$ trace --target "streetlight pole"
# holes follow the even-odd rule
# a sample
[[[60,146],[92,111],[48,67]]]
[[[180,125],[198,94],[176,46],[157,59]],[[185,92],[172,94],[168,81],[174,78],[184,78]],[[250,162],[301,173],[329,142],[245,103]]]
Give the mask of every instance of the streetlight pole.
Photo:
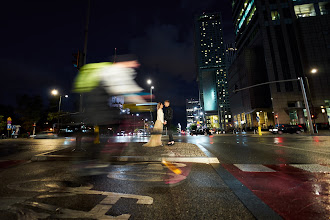
[[[310,84],[307,76],[305,76],[306,83],[309,97],[310,97],[311,111],[311,113],[315,115],[315,111],[313,103],[311,90],[310,88]],[[313,118],[311,119],[314,120],[314,122],[312,125],[313,130],[314,129],[314,125],[315,124],[315,128],[315,132],[318,132],[317,129],[316,123],[315,122],[315,117],[314,118],[314,119]],[[315,74],[318,72],[318,69],[314,68],[312,69],[311,69],[310,73]]]
[[[59,99],[59,108],[58,112],[60,113],[61,104],[61,100],[62,96],[60,94]]]
[[[239,91],[248,89],[259,86],[264,85],[276,83],[283,82],[295,81],[299,81],[301,86],[302,93],[304,101],[304,104],[307,112],[307,116],[309,124],[309,129],[312,136],[314,134],[314,130],[313,128],[310,110],[308,102],[304,85],[302,76],[297,78],[299,79],[294,79],[282,80],[272,81],[258,84],[246,87],[239,89],[234,89],[233,92],[236,93]]]
[[[150,88],[150,92],[151,106],[152,104],[152,92],[154,88],[154,86],[151,86]],[[151,121],[153,121],[152,112],[152,110],[150,106],[150,111]]]
[[[62,95],[59,95],[59,100],[58,115],[58,127],[59,125],[59,119],[61,108]],[[58,90],[54,89],[51,91],[51,93],[53,96],[57,96],[59,94]],[[66,95],[63,97],[68,98],[68,95]]]
[[[150,89],[150,100],[151,100],[150,104],[151,102],[150,107],[150,114],[151,122],[153,120],[152,115],[152,111],[151,106],[152,108],[151,104],[152,106],[152,91],[154,88],[154,86],[151,86]],[[147,82],[148,85],[151,85],[152,81],[151,79],[148,79]]]
[[[310,132],[313,136],[314,133],[314,130],[312,120],[309,106],[306,93],[303,81],[303,78],[302,77],[298,77],[298,78],[300,82],[302,92],[304,100],[304,102],[308,118]]]

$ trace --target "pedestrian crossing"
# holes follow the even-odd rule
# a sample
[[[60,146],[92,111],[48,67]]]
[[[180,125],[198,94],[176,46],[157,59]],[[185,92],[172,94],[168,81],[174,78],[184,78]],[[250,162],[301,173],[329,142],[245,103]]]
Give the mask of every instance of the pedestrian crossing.
[[[233,164],[242,171],[247,172],[276,172],[276,171],[261,164]]]
[[[329,166],[317,164],[292,164],[291,166],[304,170],[310,172],[319,172],[330,173],[330,166],[328,165]]]
[[[246,187],[268,206],[285,219],[329,219],[329,210],[326,208],[329,207],[329,192],[330,164],[317,164],[290,163],[286,164],[220,164],[224,168],[245,187]]]
[[[316,173],[330,173],[330,165],[328,164],[278,164],[274,165],[254,164],[232,164],[241,171],[246,172],[265,172],[269,173],[274,172],[278,172],[282,171],[283,166],[285,166],[287,171],[290,168],[297,168],[301,171]]]

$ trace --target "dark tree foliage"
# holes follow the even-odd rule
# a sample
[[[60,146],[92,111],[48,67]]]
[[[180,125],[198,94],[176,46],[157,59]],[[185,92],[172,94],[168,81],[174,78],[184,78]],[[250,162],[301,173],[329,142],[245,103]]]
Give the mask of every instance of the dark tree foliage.
[[[33,128],[33,124],[39,122],[39,121],[42,117],[43,111],[43,102],[41,96],[35,96],[31,97],[27,95],[21,95],[23,96],[18,96],[16,100],[18,108],[17,106],[16,112],[18,116],[20,119],[22,128],[26,131],[27,131],[31,132]]]

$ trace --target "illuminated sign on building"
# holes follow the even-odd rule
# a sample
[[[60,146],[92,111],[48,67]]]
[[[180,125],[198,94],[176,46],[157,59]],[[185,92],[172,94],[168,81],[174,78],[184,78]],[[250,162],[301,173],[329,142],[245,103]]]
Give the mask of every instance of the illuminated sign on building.
[[[215,79],[216,77],[216,70],[207,69],[202,71],[203,88],[203,92],[204,110],[207,111],[217,111],[217,92]]]

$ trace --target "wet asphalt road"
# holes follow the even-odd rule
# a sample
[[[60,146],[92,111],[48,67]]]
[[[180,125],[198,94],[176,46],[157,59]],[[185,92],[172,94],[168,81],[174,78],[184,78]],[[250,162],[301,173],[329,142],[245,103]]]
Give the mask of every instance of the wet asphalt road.
[[[65,138],[57,139],[26,139],[20,138],[18,139],[0,139],[0,160],[30,160],[34,155],[42,153],[61,149],[74,139],[69,138],[63,139]]]
[[[330,136],[305,136],[293,134],[289,134],[287,135],[271,135],[259,137],[252,135],[248,135],[244,136],[240,135],[228,135],[188,137],[184,136],[178,137],[178,140],[184,141],[188,141],[191,143],[200,143],[217,157],[220,161],[220,163],[237,164],[283,164],[296,163],[307,164],[311,163],[322,164],[330,164]]]
[[[67,145],[73,144],[72,140],[57,139],[53,140],[24,140],[0,140],[0,161],[19,160],[26,160],[26,163],[0,168],[1,183],[0,188],[0,219],[66,219],[70,218],[87,219],[114,219],[114,217],[123,217],[120,219],[254,219],[266,215],[275,216],[267,208],[268,200],[254,195],[248,181],[243,183],[250,188],[244,187],[236,172],[218,165],[212,166],[207,164],[187,163],[175,163],[183,171],[182,175],[175,175],[160,163],[101,163],[97,161],[64,161],[30,162],[31,157],[36,154],[63,148]],[[330,137],[288,136],[273,136],[257,137],[233,135],[218,136],[176,137],[178,141],[200,144],[218,158],[221,164],[266,164],[270,165],[283,164],[330,164],[329,149]],[[328,179],[322,186],[329,191],[329,173],[319,178]],[[286,217],[277,206],[270,206],[285,219]],[[327,212],[321,212],[320,219],[328,219]],[[135,138],[127,138],[127,141],[142,141]],[[259,207],[265,207],[264,213],[260,213]],[[296,175],[292,172],[286,175]],[[269,178],[261,176],[261,179]],[[325,207],[330,205],[325,203]]]

